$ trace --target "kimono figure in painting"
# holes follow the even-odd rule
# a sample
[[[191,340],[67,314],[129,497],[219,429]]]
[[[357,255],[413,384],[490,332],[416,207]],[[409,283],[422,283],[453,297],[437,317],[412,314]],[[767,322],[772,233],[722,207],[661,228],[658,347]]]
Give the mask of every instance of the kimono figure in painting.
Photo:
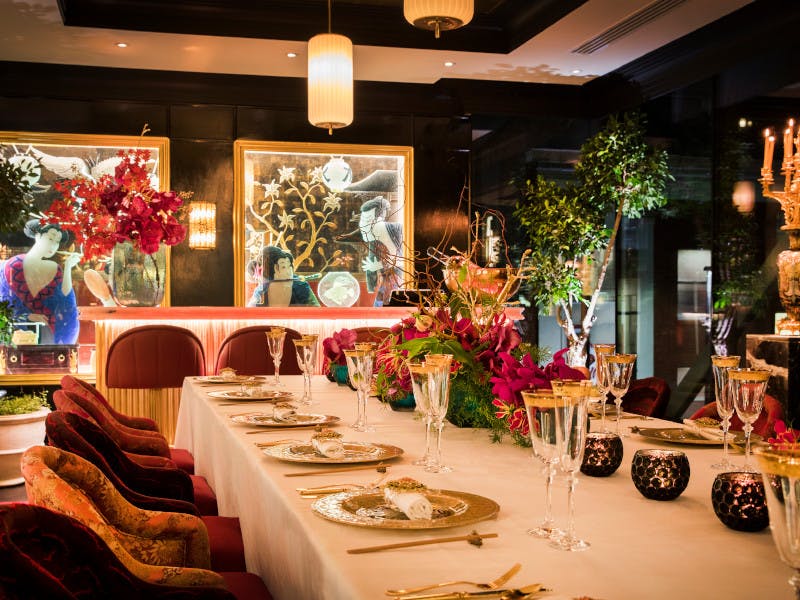
[[[63,243],[68,241],[68,232],[63,232],[57,224],[41,224],[37,218],[26,222],[24,233],[35,241],[28,253],[14,256],[0,263],[0,300],[8,301],[14,309],[14,322],[41,323],[39,344],[74,344],[77,340],[79,329],[78,312],[72,282],[72,270],[80,260],[80,253],[65,253],[64,268],[51,259]]]
[[[401,288],[403,279],[402,272],[398,265],[401,255],[403,236],[402,224],[385,220],[390,208],[390,203],[381,195],[363,203],[360,210],[359,228],[362,238],[368,244],[368,255],[362,262],[362,268],[365,272],[368,292],[377,292],[374,306],[382,306],[389,301],[392,290]]]
[[[292,254],[275,246],[265,246],[262,251],[261,259],[262,269],[262,283],[257,286],[246,306],[319,306],[319,302],[307,282],[303,279],[294,275]]]

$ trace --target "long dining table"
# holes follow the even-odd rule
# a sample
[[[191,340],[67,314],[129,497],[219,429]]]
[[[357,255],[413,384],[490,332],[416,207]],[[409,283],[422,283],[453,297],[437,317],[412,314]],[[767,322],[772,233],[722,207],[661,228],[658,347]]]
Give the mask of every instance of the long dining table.
[[[721,458],[721,447],[663,444],[632,434],[624,438],[624,463],[612,476],[600,478],[580,475],[576,493],[576,533],[592,544],[586,551],[568,552],[549,547],[548,542],[525,533],[542,520],[544,509],[544,479],[530,449],[514,446],[509,438],[494,444],[487,430],[444,427],[441,455],[452,473],[428,473],[412,464],[424,451],[424,425],[412,412],[394,412],[371,397],[366,410],[373,432],[359,433],[349,427],[356,414],[356,392],[315,375],[312,382],[314,404],[302,411],[342,417],[336,428],[347,441],[389,444],[404,449],[402,456],[389,461],[388,478],[411,477],[431,488],[471,493],[493,500],[501,507],[495,518],[449,529],[403,530],[345,524],[321,517],[312,510],[314,500],[301,497],[296,488],[347,483],[368,484],[379,475],[374,469],[286,478],[287,473],[314,472],[332,465],[294,463],[268,456],[255,444],[288,439],[308,442],[313,431],[272,429],[235,423],[229,417],[243,413],[272,411],[268,403],[226,400],[208,396],[213,390],[237,390],[236,386],[209,385],[192,377],[184,381],[175,444],[193,452],[197,473],[206,477],[217,495],[220,514],[240,518],[248,570],[261,575],[276,600],[350,600],[386,598],[385,591],[453,580],[489,582],[517,562],[523,566],[507,586],[514,587],[541,582],[549,590],[543,598],[566,599],[586,597],[603,600],[701,598],[752,599],[757,598],[788,599],[794,596],[787,582],[792,572],[780,559],[768,529],[756,533],[734,532],[716,518],[711,503],[711,488],[717,472],[710,466]],[[680,449],[687,454],[691,468],[690,484],[680,497],[671,501],[648,500],[634,488],[629,469],[635,450],[651,447]],[[434,544],[352,555],[347,549],[465,534],[472,532],[499,534],[478,546],[464,542]],[[553,489],[553,507],[558,526],[566,525],[566,483],[558,478]],[[643,427],[678,427],[676,423],[628,418],[620,421],[626,433],[633,424]],[[282,376],[287,391],[302,395],[302,376]],[[466,585],[446,589],[478,591]],[[592,418],[593,430],[600,424]]]

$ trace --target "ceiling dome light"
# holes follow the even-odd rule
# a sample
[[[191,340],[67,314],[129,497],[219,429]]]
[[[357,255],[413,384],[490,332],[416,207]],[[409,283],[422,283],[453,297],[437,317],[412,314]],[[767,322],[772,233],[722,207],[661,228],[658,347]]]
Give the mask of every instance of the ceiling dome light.
[[[452,30],[466,25],[472,20],[474,12],[474,0],[404,0],[404,15],[407,21],[416,27],[428,30],[434,30],[436,39],[440,37],[440,31]]]

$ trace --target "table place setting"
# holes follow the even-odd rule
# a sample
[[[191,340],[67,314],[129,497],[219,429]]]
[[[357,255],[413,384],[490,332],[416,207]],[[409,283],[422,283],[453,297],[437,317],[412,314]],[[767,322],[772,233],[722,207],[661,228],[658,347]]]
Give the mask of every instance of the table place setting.
[[[327,427],[335,424],[340,421],[339,417],[331,415],[317,414],[296,413],[292,406],[290,414],[280,414],[278,408],[281,405],[276,405],[276,410],[271,414],[262,412],[242,413],[228,416],[231,421],[238,424],[268,428],[286,429],[311,428],[319,426],[323,426]]]
[[[403,449],[396,446],[378,443],[355,441],[346,441],[342,439],[342,434],[327,428],[314,433],[309,441],[272,446],[262,450],[266,455],[283,461],[325,464],[336,464],[370,462],[376,462],[395,458],[403,454]]]

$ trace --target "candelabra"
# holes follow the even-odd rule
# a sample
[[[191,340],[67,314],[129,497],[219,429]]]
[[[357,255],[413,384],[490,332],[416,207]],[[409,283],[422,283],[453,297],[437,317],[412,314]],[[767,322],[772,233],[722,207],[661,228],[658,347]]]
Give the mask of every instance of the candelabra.
[[[784,214],[785,224],[780,228],[788,233],[789,241],[789,249],[780,253],[777,260],[778,271],[779,297],[787,314],[786,318],[777,323],[778,334],[787,335],[800,335],[800,127],[796,132],[794,120],[790,119],[783,135],[784,154],[781,167],[781,173],[784,177],[784,191],[775,191],[771,188],[774,183],[772,166],[775,136],[769,129],[765,130],[764,157],[760,180],[763,196],[778,200]]]

